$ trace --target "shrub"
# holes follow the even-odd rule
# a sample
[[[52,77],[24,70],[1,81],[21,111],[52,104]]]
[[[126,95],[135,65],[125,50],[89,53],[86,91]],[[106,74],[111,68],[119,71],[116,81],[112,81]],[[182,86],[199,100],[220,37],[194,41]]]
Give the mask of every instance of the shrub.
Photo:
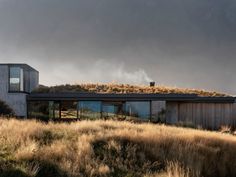
[[[3,101],[0,100],[0,115],[6,115],[13,116],[14,115],[14,111]]]
[[[231,133],[231,127],[227,126],[228,125],[224,125],[220,127],[220,132],[223,133]]]

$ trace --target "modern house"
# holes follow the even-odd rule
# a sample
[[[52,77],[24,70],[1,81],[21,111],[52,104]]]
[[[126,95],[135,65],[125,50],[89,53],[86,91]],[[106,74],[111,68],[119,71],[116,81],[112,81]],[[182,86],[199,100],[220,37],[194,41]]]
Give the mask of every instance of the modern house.
[[[27,100],[26,98],[32,90],[38,87],[39,81],[39,73],[35,69],[30,66],[26,64],[0,64],[0,100],[4,101],[14,110],[15,114],[19,117],[26,117],[27,113]]]
[[[0,64],[0,87],[1,91],[0,95],[0,99],[4,101],[12,107],[17,115],[21,117],[36,118],[43,120],[72,120],[95,119],[110,119],[129,120],[140,121],[161,122],[169,124],[185,124],[189,126],[199,127],[210,129],[217,129],[224,124],[232,127],[236,127],[236,109],[235,98],[231,96],[200,96],[196,94],[178,94],[174,93],[170,94],[155,94],[151,93],[149,94],[131,93],[127,94],[105,93],[73,92],[38,93],[30,92],[38,86],[38,71],[25,64]],[[150,86],[155,86],[152,82]]]

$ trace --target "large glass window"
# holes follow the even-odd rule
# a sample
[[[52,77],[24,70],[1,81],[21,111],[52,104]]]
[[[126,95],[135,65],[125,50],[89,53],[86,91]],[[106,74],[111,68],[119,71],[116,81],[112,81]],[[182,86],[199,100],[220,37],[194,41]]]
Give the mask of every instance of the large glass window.
[[[54,118],[57,118],[55,119],[60,118],[60,103],[61,102],[57,101],[55,102],[54,103]]]
[[[122,110],[124,110],[124,106],[122,105],[125,105],[121,102],[103,102],[102,109],[102,117],[106,119],[125,119],[124,111]]]
[[[49,101],[49,118],[52,119],[54,118],[54,102],[53,101]]]
[[[55,119],[60,118],[60,102],[58,101],[50,101],[49,104],[49,118],[51,119]]]
[[[101,118],[101,101],[79,101],[78,110],[79,108],[79,115],[80,119],[97,119]]]
[[[66,118],[64,119],[68,118],[69,119],[74,118],[78,118],[77,105],[78,102],[76,101],[62,101],[61,104],[61,118]]]
[[[131,102],[126,102],[125,111],[126,109],[126,119],[135,120],[146,120],[146,121],[150,119],[150,102],[146,101],[142,101],[138,102],[139,101],[135,101]]]
[[[10,67],[9,74],[10,78],[9,79],[9,91],[16,92],[24,91],[24,81],[23,83],[24,78],[23,69],[19,67]]]
[[[165,123],[166,106],[166,102],[164,101],[152,101],[152,112],[151,121],[154,122],[158,122]]]
[[[49,116],[49,102],[47,101],[32,101],[28,103],[28,117],[31,118],[35,118],[43,120],[48,120]]]

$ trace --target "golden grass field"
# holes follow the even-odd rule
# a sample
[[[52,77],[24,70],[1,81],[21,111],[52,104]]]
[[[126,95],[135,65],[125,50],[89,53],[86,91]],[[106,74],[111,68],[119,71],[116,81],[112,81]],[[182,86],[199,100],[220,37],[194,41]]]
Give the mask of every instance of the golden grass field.
[[[181,128],[146,123],[138,124],[128,122],[108,121],[86,121],[70,123],[41,123],[34,120],[27,120],[3,119],[0,119],[0,176],[5,177],[96,177],[190,177],[225,177],[236,176],[236,137],[232,135],[193,129]]]
[[[124,93],[151,93],[168,94],[172,93],[181,94],[196,94],[200,96],[208,96],[212,97],[221,96],[230,96],[228,95],[223,93],[219,93],[214,91],[208,91],[199,89],[195,89],[179,88],[162,86],[158,85],[153,87],[142,85],[119,84],[118,84],[111,83],[109,84],[88,84],[68,85],[70,84],[65,85],[61,85],[49,87],[45,86],[41,86],[34,91],[35,92],[41,92],[45,93],[50,92],[83,92],[104,93],[115,93],[119,94]]]

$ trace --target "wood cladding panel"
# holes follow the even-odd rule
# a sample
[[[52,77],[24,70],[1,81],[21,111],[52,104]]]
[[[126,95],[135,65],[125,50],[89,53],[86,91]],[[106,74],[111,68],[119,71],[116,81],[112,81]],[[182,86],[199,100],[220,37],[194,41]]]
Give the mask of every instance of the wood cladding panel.
[[[178,102],[170,102],[166,103],[166,123],[171,124],[176,124],[178,123],[179,111],[178,113],[179,109],[178,106],[179,106]]]
[[[222,126],[229,126],[235,128],[236,128],[236,103],[191,103],[175,102],[175,106],[171,105],[172,106],[168,106],[169,103],[167,103],[168,110],[171,114],[167,115],[169,116],[169,120],[176,120],[174,121],[170,121],[171,123],[175,123],[173,122],[189,125],[191,125],[195,127],[201,127],[205,129],[218,129]]]

